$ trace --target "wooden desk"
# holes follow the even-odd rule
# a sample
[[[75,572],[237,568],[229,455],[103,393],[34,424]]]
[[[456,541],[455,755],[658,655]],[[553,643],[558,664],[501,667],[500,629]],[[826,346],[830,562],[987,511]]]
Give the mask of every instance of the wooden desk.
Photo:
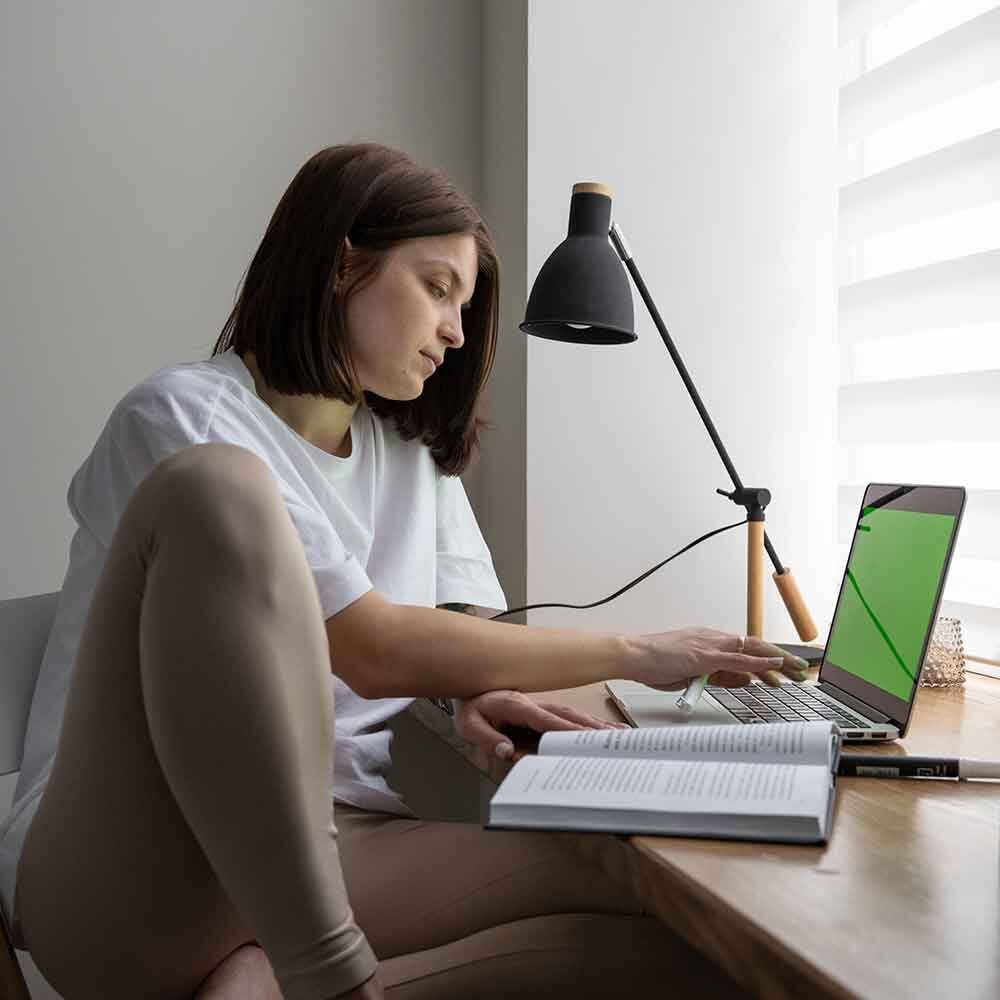
[[[754,993],[767,998],[865,998],[973,1000],[1000,998],[1000,783],[909,779],[840,778],[832,837],[825,847],[589,834],[571,838],[575,847],[633,890],[647,908]],[[899,743],[865,751],[1000,757],[1000,681],[970,674],[963,689],[920,689],[910,734]],[[410,710],[424,724],[496,782],[510,766],[462,743],[455,735],[449,719],[429,702],[420,700]],[[609,719],[622,721],[601,684],[532,697],[573,705]]]

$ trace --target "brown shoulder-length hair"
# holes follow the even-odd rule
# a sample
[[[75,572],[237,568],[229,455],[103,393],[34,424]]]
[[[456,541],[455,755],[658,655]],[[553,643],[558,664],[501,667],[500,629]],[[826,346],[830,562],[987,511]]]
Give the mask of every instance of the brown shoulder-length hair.
[[[480,431],[492,425],[480,416],[483,391],[494,362],[497,338],[500,268],[494,242],[477,209],[442,171],[420,165],[402,151],[371,143],[332,146],[315,154],[301,167],[278,204],[244,278],[231,313],[212,352],[214,356],[232,347],[240,357],[252,350],[266,384],[276,392],[293,395],[315,395],[359,404],[363,399],[374,413],[391,419],[404,441],[418,438],[427,445],[438,467],[448,476],[463,473],[479,443]],[[463,348],[447,352],[446,361],[418,398],[408,401],[389,400],[361,388],[348,350],[345,323],[347,301],[377,275],[385,251],[406,239],[451,234],[471,234],[477,242],[478,280],[470,306],[463,313]],[[345,257],[345,236],[351,247]]]

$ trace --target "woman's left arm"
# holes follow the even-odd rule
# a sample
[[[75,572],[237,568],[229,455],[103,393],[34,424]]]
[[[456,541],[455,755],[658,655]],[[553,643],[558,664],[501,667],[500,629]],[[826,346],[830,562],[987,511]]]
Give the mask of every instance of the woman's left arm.
[[[485,692],[472,698],[434,699],[440,708],[454,716],[456,732],[467,742],[501,758],[509,759],[515,756],[515,747],[506,728],[528,729],[538,733],[554,730],[569,730],[615,728],[627,728],[623,724],[611,723],[567,706],[549,703],[537,703],[521,692],[506,690]],[[474,605],[456,602],[438,605],[442,609],[478,616],[478,609]]]

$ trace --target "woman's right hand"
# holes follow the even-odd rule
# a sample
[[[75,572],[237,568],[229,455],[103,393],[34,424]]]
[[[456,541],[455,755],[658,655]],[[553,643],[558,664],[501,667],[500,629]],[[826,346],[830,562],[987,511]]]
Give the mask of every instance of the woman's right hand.
[[[630,674],[632,679],[662,690],[681,690],[693,679],[705,674],[709,675],[710,683],[728,687],[745,686],[756,676],[770,686],[781,684],[781,673],[796,681],[805,681],[807,665],[805,661],[762,639],[751,636],[743,637],[707,628],[691,627],[667,632],[629,636],[629,641],[636,653],[636,667]]]

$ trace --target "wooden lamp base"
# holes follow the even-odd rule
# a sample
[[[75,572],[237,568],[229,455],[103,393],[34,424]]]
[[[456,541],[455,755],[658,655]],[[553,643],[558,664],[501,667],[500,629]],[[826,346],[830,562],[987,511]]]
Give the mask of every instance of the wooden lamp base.
[[[765,526],[763,519],[747,521],[747,635],[763,638],[764,600],[764,562],[765,558],[764,541]],[[817,638],[818,631],[790,569],[785,566],[781,573],[775,572],[773,578],[787,610],[799,636],[805,643]]]

